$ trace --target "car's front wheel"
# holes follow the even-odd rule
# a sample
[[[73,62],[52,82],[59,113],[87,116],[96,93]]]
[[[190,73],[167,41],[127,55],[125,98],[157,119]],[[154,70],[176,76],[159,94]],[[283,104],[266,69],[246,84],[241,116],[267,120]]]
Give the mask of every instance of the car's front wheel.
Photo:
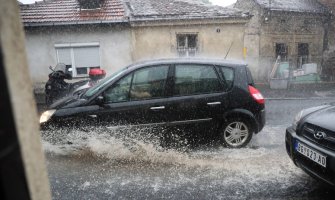
[[[225,146],[232,148],[238,148],[245,147],[250,141],[252,137],[253,133],[250,124],[247,120],[240,118],[234,118],[226,121],[223,126],[221,130],[221,139],[222,139]]]

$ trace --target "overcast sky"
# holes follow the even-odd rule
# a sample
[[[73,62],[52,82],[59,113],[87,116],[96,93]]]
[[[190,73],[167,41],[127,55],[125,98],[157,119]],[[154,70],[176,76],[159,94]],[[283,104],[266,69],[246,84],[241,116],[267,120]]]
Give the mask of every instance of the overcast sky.
[[[213,4],[217,5],[226,6],[230,5],[236,2],[236,0],[210,0]],[[36,1],[34,0],[18,0],[21,2],[25,4],[29,3],[33,3]],[[37,1],[39,0],[35,0]]]
[[[217,5],[226,6],[230,5],[236,2],[238,0],[210,0],[213,4]]]

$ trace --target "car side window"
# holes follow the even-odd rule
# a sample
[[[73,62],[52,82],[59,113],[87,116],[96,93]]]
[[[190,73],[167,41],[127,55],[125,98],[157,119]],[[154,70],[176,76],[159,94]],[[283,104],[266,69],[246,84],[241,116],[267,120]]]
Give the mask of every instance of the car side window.
[[[219,71],[222,78],[225,82],[225,89],[230,89],[233,84],[234,78],[234,70],[231,68],[227,67],[219,66]]]
[[[169,66],[165,65],[161,66],[158,66],[150,67],[138,70],[134,72],[134,76],[130,92],[130,99],[133,100],[151,99],[156,98],[160,98],[164,97],[164,91],[167,78],[168,74]]]
[[[193,64],[195,65],[176,65],[175,74],[175,80],[174,95],[177,96],[197,94],[201,94],[217,92],[222,90],[220,82],[215,71],[214,66],[204,65],[199,65]]]
[[[131,83],[132,77],[132,73],[131,73],[114,84],[104,92],[104,98],[106,103],[115,103],[120,102],[129,101],[129,91]]]

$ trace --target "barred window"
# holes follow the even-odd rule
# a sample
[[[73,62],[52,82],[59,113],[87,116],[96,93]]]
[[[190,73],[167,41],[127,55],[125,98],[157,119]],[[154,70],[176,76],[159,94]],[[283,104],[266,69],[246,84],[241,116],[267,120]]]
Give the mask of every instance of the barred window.
[[[196,34],[177,34],[177,51],[179,56],[182,57],[187,57],[194,56],[197,54],[198,48],[198,35]]]

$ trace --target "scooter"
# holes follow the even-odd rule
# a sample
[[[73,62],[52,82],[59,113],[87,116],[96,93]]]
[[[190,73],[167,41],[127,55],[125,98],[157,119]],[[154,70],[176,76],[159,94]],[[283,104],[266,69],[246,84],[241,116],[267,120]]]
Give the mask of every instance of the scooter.
[[[103,78],[105,77],[106,73],[104,70],[98,69],[90,69],[89,74],[90,79],[82,80],[73,83],[69,83],[64,80],[72,80],[72,68],[67,68],[65,64],[60,63],[54,68],[50,67],[48,68],[52,71],[49,75],[49,79],[45,86],[45,102],[48,107],[57,100],[70,95],[79,95],[97,83]]]

